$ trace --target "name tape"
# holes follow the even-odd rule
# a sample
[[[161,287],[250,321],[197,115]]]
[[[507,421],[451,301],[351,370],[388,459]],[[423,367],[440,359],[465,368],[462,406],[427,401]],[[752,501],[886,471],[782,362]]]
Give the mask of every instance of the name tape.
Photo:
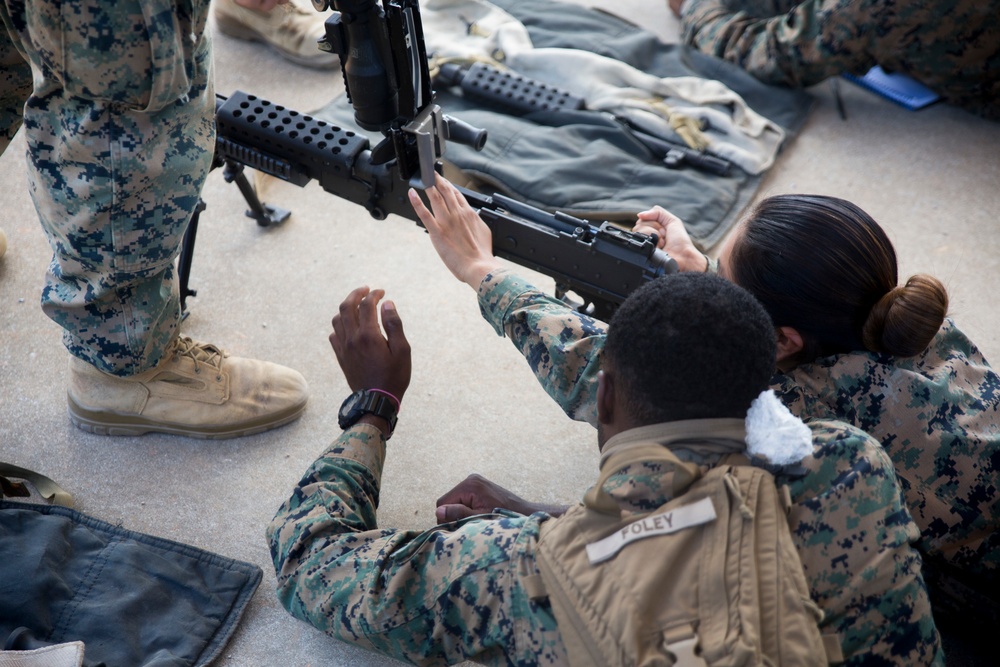
[[[631,523],[607,537],[586,546],[587,553],[591,564],[595,565],[611,558],[631,542],[645,538],[677,532],[684,529],[710,522],[717,516],[710,498],[706,497],[694,503],[676,508],[667,512],[651,515]]]

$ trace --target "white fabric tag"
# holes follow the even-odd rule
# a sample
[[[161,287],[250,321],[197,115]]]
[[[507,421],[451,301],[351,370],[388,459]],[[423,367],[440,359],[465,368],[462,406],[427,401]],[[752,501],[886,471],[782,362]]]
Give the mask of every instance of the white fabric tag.
[[[84,659],[84,643],[80,641],[62,643],[25,651],[6,651],[0,650],[0,667],[81,667]]]
[[[694,503],[647,516],[629,524],[605,538],[587,545],[587,553],[592,566],[611,558],[631,542],[648,537],[673,533],[691,527],[713,521],[717,516],[710,498],[706,497]]]

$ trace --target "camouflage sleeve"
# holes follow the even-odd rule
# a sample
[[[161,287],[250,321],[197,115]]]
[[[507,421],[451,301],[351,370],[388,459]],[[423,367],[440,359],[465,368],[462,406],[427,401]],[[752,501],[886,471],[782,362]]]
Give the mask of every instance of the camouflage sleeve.
[[[479,288],[479,302],[482,315],[501,336],[506,335],[525,357],[540,384],[570,418],[596,425],[596,380],[607,327],[605,323],[576,312],[561,301],[540,291],[512,272],[504,270],[492,273],[485,278]]]
[[[799,3],[761,1],[745,4],[762,6],[750,11],[734,11],[725,0],[687,0],[682,9],[683,42],[701,51],[737,64],[764,82],[800,87],[812,85],[831,76],[846,72],[862,74],[876,64],[871,41],[877,34],[871,27],[881,21],[882,4],[871,0],[811,0]],[[764,13],[768,5],[774,13]]]
[[[534,548],[538,537],[539,517],[498,515],[482,516],[424,531],[379,529],[375,517],[386,444],[377,428],[361,424],[346,431],[308,470],[266,530],[277,575],[277,594],[284,607],[294,616],[339,639],[418,665],[453,664],[478,655],[480,660],[505,655],[527,662],[529,657],[551,655],[560,640],[551,613],[530,602],[519,582],[519,573],[535,573]]]
[[[921,558],[912,545],[919,537],[919,531],[904,504],[891,461],[875,440],[863,432],[840,422],[807,421],[814,435],[814,455],[803,461],[810,473],[790,484],[793,502],[789,520],[814,601],[824,610],[823,633],[839,635],[847,665],[922,665],[943,664],[943,655],[921,571]]]

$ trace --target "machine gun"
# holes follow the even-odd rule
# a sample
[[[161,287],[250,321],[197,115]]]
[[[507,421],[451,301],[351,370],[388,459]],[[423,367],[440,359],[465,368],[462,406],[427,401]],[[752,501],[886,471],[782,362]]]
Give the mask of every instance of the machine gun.
[[[419,222],[407,196],[408,190],[430,188],[449,139],[482,149],[487,134],[444,114],[433,98],[417,0],[345,0],[312,0],[318,11],[335,10],[325,23],[326,36],[318,43],[321,49],[337,52],[356,123],[365,130],[382,132],[383,139],[373,148],[365,135],[241,91],[217,100],[215,166],[224,167],[226,180],[236,182],[251,208],[246,214],[265,226],[283,221],[290,212],[261,203],[242,172],[245,165],[300,186],[314,180],[327,192],[365,207],[375,219],[384,219],[390,212]],[[501,195],[487,195],[460,189],[493,232],[494,254],[554,278],[557,294],[582,311],[606,320],[629,293],[647,281],[677,270],[676,262],[656,247],[656,238],[627,231],[605,222],[597,226],[563,213],[552,214]],[[182,303],[195,292],[187,287],[198,217],[196,211],[182,249],[179,268]]]
[[[585,110],[585,101],[572,93],[522,75],[499,69],[485,62],[477,62],[467,67],[452,63],[443,64],[435,81],[441,84],[461,87],[464,95],[494,107],[504,108],[515,114],[522,114],[540,111]],[[639,125],[635,119],[607,114],[611,119],[620,125],[622,130],[641,143],[668,168],[675,169],[689,166],[719,176],[728,176],[732,167],[728,161],[691,148],[676,139],[672,140],[655,134],[655,130]]]

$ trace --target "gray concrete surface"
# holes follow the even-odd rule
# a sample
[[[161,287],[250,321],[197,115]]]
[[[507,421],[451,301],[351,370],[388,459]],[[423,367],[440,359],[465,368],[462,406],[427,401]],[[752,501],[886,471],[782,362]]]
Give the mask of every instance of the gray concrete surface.
[[[183,330],[197,339],[217,343],[234,354],[269,359],[302,370],[312,387],[311,407],[299,422],[269,433],[225,442],[207,442],[167,436],[112,438],[87,434],[71,426],[65,409],[66,357],[58,327],[43,316],[38,305],[49,250],[26,189],[22,136],[0,158],[0,224],[9,237],[9,252],[0,262],[0,459],[46,473],[75,495],[78,509],[111,522],[260,564],[266,575],[238,630],[217,665],[381,665],[397,663],[339,643],[293,619],[278,605],[263,529],[300,475],[338,432],[334,413],[348,390],[327,342],[330,318],[347,291],[361,284],[383,287],[397,303],[413,348],[413,379],[388,456],[379,517],[383,525],[422,529],[432,524],[435,498],[470,472],[480,472],[526,495],[553,502],[575,502],[595,477],[597,456],[592,429],[569,422],[541,391],[519,354],[480,319],[472,292],[443,269],[425,235],[410,222],[396,218],[375,222],[359,207],[329,196],[313,183],[303,189],[280,182],[268,184],[263,198],[294,209],[293,218],[281,228],[261,229],[243,215],[244,204],[238,190],[214,171],[209,177],[191,284],[199,291]],[[839,118],[828,85],[814,87],[817,105],[799,137],[788,146],[762,185],[760,195],[788,192],[826,193],[855,201],[880,221],[896,244],[903,278],[919,271],[937,275],[951,289],[951,313],[991,359],[1000,359],[1000,221],[1000,127],[941,104],[913,114],[847,83],[841,85],[849,120]],[[216,81],[220,94],[242,88],[299,110],[317,109],[340,91],[339,73],[316,73],[287,63],[265,48],[218,36],[216,40]],[[677,25],[663,1],[591,1],[659,33],[667,41],[677,40]]]

